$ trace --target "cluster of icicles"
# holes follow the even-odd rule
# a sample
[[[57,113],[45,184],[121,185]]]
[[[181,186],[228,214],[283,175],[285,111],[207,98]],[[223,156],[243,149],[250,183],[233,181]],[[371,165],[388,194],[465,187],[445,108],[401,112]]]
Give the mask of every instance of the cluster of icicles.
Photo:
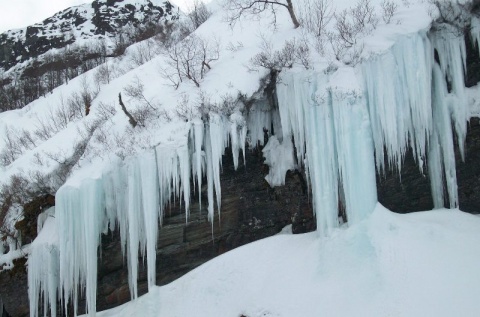
[[[163,209],[174,196],[182,198],[188,219],[192,183],[198,191],[206,177],[208,192],[208,218],[213,222],[215,205],[220,210],[221,193],[220,180],[222,156],[227,146],[231,146],[236,167],[241,149],[244,155],[247,136],[253,144],[263,143],[263,128],[274,126],[278,141],[294,138],[298,163],[304,166],[309,178],[319,233],[327,234],[339,225],[338,212],[339,200],[344,204],[349,224],[359,222],[372,211],[377,201],[375,172],[394,167],[400,170],[406,150],[410,147],[421,170],[427,165],[432,185],[432,191],[435,207],[444,207],[443,184],[446,184],[450,207],[458,206],[453,137],[453,133],[457,135],[462,155],[468,117],[464,80],[466,54],[464,39],[445,33],[427,36],[426,31],[401,38],[387,53],[369,59],[354,69],[345,67],[332,74],[313,72],[283,73],[281,83],[277,87],[278,109],[264,112],[265,103],[259,102],[246,120],[237,115],[235,120],[212,115],[207,125],[200,121],[191,123],[189,142],[177,148],[158,147],[137,157],[115,163],[101,178],[84,181],[80,187],[63,186],[57,193],[56,219],[59,238],[58,248],[50,248],[48,254],[33,251],[29,259],[29,278],[31,317],[37,317],[39,293],[43,293],[45,306],[50,305],[52,317],[56,312],[56,295],[60,295],[65,309],[72,301],[76,314],[79,291],[84,288],[88,314],[96,315],[97,253],[101,235],[109,226],[111,230],[119,227],[123,251],[127,258],[131,298],[137,298],[138,254],[146,256],[148,268],[148,286],[155,285],[156,242],[163,216]],[[345,86],[342,79],[346,76],[358,77],[357,86]],[[439,65],[434,59],[434,49],[438,51],[440,58]],[[445,77],[451,82],[451,92],[447,88]],[[387,167],[383,158],[387,158]]]

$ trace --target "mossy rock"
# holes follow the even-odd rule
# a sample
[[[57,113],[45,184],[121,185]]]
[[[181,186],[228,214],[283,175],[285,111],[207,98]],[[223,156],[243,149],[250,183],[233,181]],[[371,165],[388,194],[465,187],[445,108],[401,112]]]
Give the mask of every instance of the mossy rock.
[[[36,198],[27,203],[23,207],[23,219],[19,221],[14,225],[16,229],[21,232],[24,243],[29,243],[33,241],[37,235],[37,221],[38,215],[48,208],[55,205],[55,196],[48,194]]]

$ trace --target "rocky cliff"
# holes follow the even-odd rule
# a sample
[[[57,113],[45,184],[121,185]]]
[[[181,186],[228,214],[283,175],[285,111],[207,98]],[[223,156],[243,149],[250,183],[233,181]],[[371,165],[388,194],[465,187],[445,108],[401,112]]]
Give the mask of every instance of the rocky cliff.
[[[175,204],[170,207],[159,234],[157,254],[157,285],[163,285],[170,282],[212,258],[239,246],[276,234],[287,225],[292,224],[292,233],[300,233],[315,230],[315,224],[305,176],[302,172],[288,172],[285,187],[270,188],[264,178],[268,173],[268,167],[264,165],[261,148],[247,150],[246,164],[241,163],[237,171],[234,170],[232,158],[230,154],[223,157],[223,172],[221,177],[222,195],[222,210],[212,226],[208,221],[206,207],[198,205],[198,196],[192,195],[191,217],[187,224],[182,206]],[[388,208],[394,211],[406,210],[411,211],[427,210],[433,207],[427,168],[424,173],[420,173],[411,153],[407,153],[401,172],[389,170],[383,175],[377,175],[377,186],[379,201]],[[103,236],[99,259],[97,306],[99,310],[108,309],[130,300],[126,263],[121,253],[118,232],[113,232]],[[463,162],[458,152],[455,153],[457,160],[457,173],[460,208],[468,212],[479,212],[480,205],[480,119],[471,118],[466,141],[466,158]],[[6,312],[12,316],[28,316],[27,278],[24,265],[18,263],[17,270],[0,274],[0,297],[3,301]],[[479,80],[479,57],[466,36],[468,50],[467,85],[473,87]],[[147,281],[146,270],[142,269],[139,278],[139,295],[147,292]],[[109,25],[114,19],[98,18],[97,22],[104,30],[99,32],[111,32]],[[91,10],[100,12],[109,6],[115,7],[117,1],[108,1],[104,6],[94,5]],[[206,188],[201,189],[202,201],[206,202]],[[71,21],[82,21],[72,16]],[[83,302],[79,307],[84,308]]]
[[[96,0],[91,3],[73,7],[61,11],[39,23],[20,29],[10,30],[0,34],[0,68],[7,70],[18,64],[35,58],[51,50],[64,48],[68,45],[76,43],[80,45],[93,39],[102,39],[108,37],[113,37],[126,26],[130,25],[136,28],[143,27],[152,22],[157,23],[162,20],[169,21],[178,19],[178,12],[168,1],[160,0],[142,0],[134,1],[112,0]]]

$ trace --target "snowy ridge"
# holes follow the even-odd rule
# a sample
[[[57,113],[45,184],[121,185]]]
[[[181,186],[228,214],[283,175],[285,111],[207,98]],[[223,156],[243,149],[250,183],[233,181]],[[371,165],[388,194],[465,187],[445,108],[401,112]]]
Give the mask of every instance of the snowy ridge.
[[[196,317],[229,316],[266,317],[367,316],[379,317],[388,316],[416,317],[427,316],[448,317],[455,316],[476,317],[480,308],[480,276],[478,272],[479,252],[474,251],[480,242],[480,218],[455,210],[439,210],[401,215],[393,213],[378,204],[367,219],[349,227],[334,230],[329,237],[320,238],[314,233],[295,235],[281,234],[246,245],[219,256],[167,285],[155,288],[137,300],[97,314],[100,317],[126,317],[138,315],[139,311],[146,317]]]
[[[90,3],[72,7],[59,12],[43,21],[24,28],[6,31],[0,35],[0,43],[5,54],[0,60],[0,65],[5,71],[20,63],[27,61],[32,57],[36,57],[53,49],[60,49],[72,45],[95,45],[95,42],[103,39],[110,40],[124,27],[130,25],[136,27],[143,25],[151,21],[162,19],[167,22],[178,19],[178,9],[165,0],[149,0],[115,1],[97,0]],[[113,42],[107,45],[112,46]]]

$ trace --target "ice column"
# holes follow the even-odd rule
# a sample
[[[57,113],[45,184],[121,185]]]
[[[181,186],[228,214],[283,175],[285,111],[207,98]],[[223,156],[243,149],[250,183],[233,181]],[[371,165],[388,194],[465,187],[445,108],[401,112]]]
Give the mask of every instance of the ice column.
[[[82,182],[79,187],[64,186],[60,188],[56,195],[57,205],[56,211],[59,235],[60,283],[62,287],[65,309],[67,308],[69,298],[74,298],[74,313],[76,316],[78,291],[80,285],[85,285],[85,292],[87,304],[87,310],[90,315],[95,315],[96,305],[97,273],[97,250],[103,225],[105,204],[102,179],[89,179]]]
[[[31,245],[31,252],[28,258],[28,292],[30,304],[30,317],[38,317],[38,307],[41,297],[43,297],[43,304],[45,316],[50,306],[50,316],[55,317],[57,310],[57,292],[59,288],[59,258],[58,241],[54,216],[56,208],[52,207],[40,215],[42,220],[41,226],[45,228],[43,232],[39,230],[39,235]],[[0,308],[0,313],[3,311]]]
[[[356,76],[352,68],[340,69],[333,77],[320,73],[286,74],[282,75],[282,84],[277,85],[277,91],[284,139],[293,135],[299,161],[304,157],[306,148],[308,169],[311,182],[314,207],[317,220],[317,228],[322,234],[326,234],[339,225],[338,213],[340,197],[343,197],[349,223],[354,223],[364,219],[373,209],[377,200],[376,194],[375,171],[371,130],[365,101],[356,82]],[[306,145],[300,145],[298,140],[302,140]]]
[[[384,160],[386,156],[390,167],[395,167],[400,171],[403,158],[408,146],[412,148],[414,156],[422,171],[426,155],[426,146],[432,127],[431,92],[431,76],[432,54],[430,42],[424,32],[420,32],[399,39],[389,51],[362,63],[361,67],[363,75],[366,97],[375,148],[377,170],[385,171]]]

